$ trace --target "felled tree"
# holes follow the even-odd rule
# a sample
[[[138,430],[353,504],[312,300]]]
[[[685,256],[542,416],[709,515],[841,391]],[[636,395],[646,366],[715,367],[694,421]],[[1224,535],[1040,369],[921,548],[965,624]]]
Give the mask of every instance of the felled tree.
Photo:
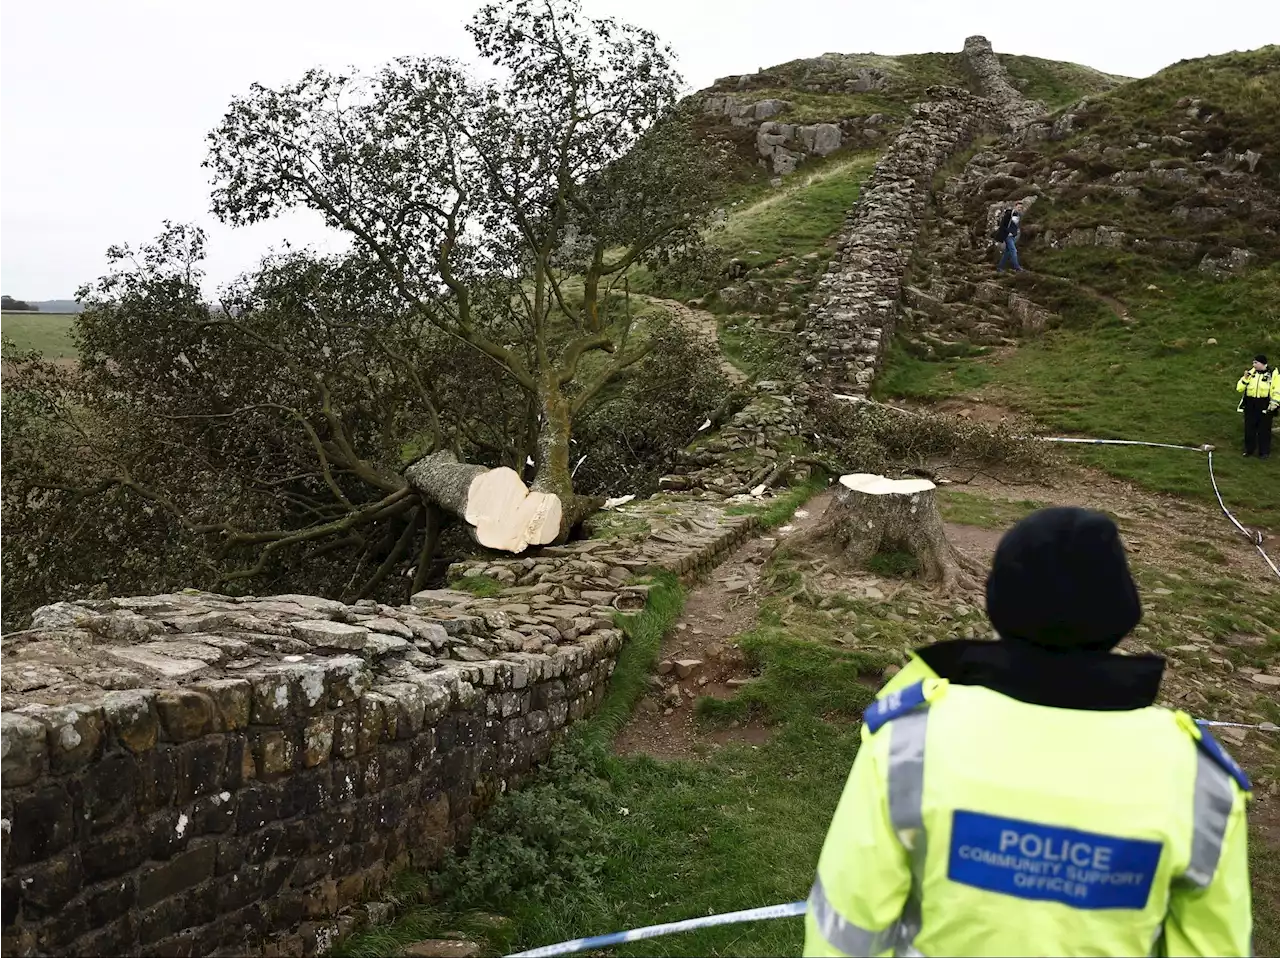
[[[468,28],[482,56],[504,75],[500,82],[476,82],[455,61],[404,57],[368,78],[311,71],[295,84],[274,91],[258,85],[232,103],[222,123],[210,136],[214,212],[230,224],[253,223],[294,207],[317,210],[365,256],[392,305],[496,365],[503,378],[530,398],[528,428],[536,438],[534,494],[556,499],[530,511],[539,535],[548,528],[544,518],[559,509],[554,538],[562,537],[598,503],[574,494],[570,458],[573,420],[610,380],[646,355],[650,344],[635,341],[628,317],[611,314],[609,290],[631,265],[666,252],[697,247],[699,226],[711,203],[712,159],[673,109],[679,82],[670,51],[651,32],[608,19],[587,19],[572,0],[516,1],[482,7]],[[470,467],[439,456],[405,475],[422,495],[448,509],[459,506],[457,488]]]
[[[854,566],[863,567],[876,553],[893,551],[910,553],[918,562],[921,580],[948,592],[977,588],[982,572],[980,565],[957,550],[947,541],[934,493],[936,485],[925,479],[893,479],[871,474],[853,474],[840,477],[821,525],[813,534],[815,538],[830,538]]]
[[[86,307],[75,327],[80,362],[70,367],[15,353],[6,342],[3,535],[6,628],[20,625],[23,612],[52,599],[171,590],[189,585],[211,588],[317,592],[347,599],[372,596],[397,601],[426,583],[442,530],[452,512],[485,544],[511,548],[510,532],[557,525],[529,501],[522,478],[537,447],[533,400],[487,358],[445,334],[386,294],[378,266],[359,256],[321,259],[300,252],[273,256],[208,303],[201,291],[202,233],[171,225],[152,245],[110,251],[111,271],[78,294]],[[675,430],[689,430],[720,400],[714,366],[680,328],[649,315],[645,332],[660,348],[620,376],[622,389],[585,406],[594,436],[615,419],[607,410],[643,381]],[[591,459],[608,454],[630,471],[662,457],[662,450],[607,444],[589,446]],[[494,540],[492,503],[516,503]],[[654,373],[684,370],[674,383]],[[420,475],[435,468],[452,482]],[[604,492],[597,474],[589,490]]]

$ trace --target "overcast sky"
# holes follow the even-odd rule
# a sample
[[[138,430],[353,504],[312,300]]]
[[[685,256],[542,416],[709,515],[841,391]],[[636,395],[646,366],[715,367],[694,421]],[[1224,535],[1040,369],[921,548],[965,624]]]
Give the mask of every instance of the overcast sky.
[[[32,299],[70,297],[78,286],[103,272],[107,245],[142,242],[158,233],[162,219],[197,222],[210,229],[209,275],[215,285],[253,266],[262,253],[287,238],[294,244],[336,248],[316,219],[306,213],[237,231],[218,225],[209,214],[204,135],[217,123],[229,99],[255,81],[274,86],[291,80],[311,66],[371,68],[402,54],[430,54],[474,58],[464,26],[478,0],[4,0],[0,13],[0,283],[6,294]],[[1069,60],[1129,76],[1145,76],[1174,61],[1280,42],[1280,2],[1245,0],[1214,6],[1188,0],[1071,0],[1065,3],[946,0],[583,0],[588,13],[619,16],[653,29],[676,48],[690,90],[704,87],[716,78],[827,52],[891,54],[959,50],[967,34],[984,33],[998,51]]]

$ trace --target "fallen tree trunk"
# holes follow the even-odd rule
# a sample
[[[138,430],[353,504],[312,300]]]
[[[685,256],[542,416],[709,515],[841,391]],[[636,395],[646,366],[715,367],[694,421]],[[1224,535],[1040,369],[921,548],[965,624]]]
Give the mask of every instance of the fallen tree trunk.
[[[562,505],[559,495],[529,489],[514,470],[504,467],[494,469],[461,462],[449,451],[440,451],[419,459],[404,469],[405,479],[422,497],[467,522],[477,542],[488,548],[516,553],[522,552],[531,545],[542,545],[554,542],[561,535]]]
[[[843,475],[836,485],[835,495],[827,511],[823,529],[816,535],[833,537],[849,561],[861,568],[877,553],[888,551],[904,551],[917,558],[921,580],[949,592],[977,589],[984,571],[979,564],[954,548],[946,538],[934,493],[935,484],[925,479],[893,479],[871,474]]]

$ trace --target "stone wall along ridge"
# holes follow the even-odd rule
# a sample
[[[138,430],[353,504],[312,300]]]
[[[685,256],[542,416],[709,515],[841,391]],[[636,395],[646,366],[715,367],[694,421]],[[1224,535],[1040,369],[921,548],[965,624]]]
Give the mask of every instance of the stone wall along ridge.
[[[933,176],[951,156],[968,145],[990,121],[994,108],[992,102],[952,88],[935,88],[932,101],[915,106],[912,117],[877,164],[838,239],[838,251],[818,285],[816,300],[810,307],[804,338],[806,349],[804,365],[813,382],[839,394],[865,395],[869,390],[893,333],[901,299],[903,277],[925,215]]]
[[[986,37],[975,35],[966,39],[962,54],[964,64],[977,86],[978,92],[994,104],[997,116],[1003,119],[1009,131],[1020,129],[1049,111],[1044,103],[1026,98],[1010,80],[1006,71]]]
[[[819,284],[804,336],[807,348],[804,362],[815,383],[840,394],[865,396],[871,387],[900,315],[903,293],[902,280],[926,214],[934,175],[953,155],[969,146],[983,131],[1020,129],[1044,113],[1044,104],[1026,99],[1013,85],[986,37],[974,36],[966,40],[962,56],[981,96],[950,88],[931,88],[932,101],[921,103],[876,166],[847,220],[838,242],[839,251]]]

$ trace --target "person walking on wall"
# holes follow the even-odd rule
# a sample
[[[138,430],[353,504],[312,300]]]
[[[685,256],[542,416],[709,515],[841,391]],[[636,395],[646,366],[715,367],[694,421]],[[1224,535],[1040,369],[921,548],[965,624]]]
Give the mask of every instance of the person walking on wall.
[[[1242,393],[1241,407],[1244,417],[1244,456],[1249,457],[1257,453],[1259,459],[1268,459],[1270,455],[1272,420],[1280,409],[1280,371],[1269,369],[1266,355],[1258,354],[1237,384],[1237,392]]]
[[[1023,202],[1016,202],[1012,208],[1004,210],[995,237],[997,241],[1003,243],[1003,251],[996,272],[1003,272],[1007,264],[1011,265],[1013,270],[1019,272],[1023,271],[1018,259],[1017,242],[1020,231],[1020,224],[1023,213]]]
[[[1250,955],[1252,926],[1245,807],[1252,786],[1245,774],[1208,731],[1187,714],[1155,705],[1165,662],[1158,654],[1118,655],[1111,651],[1142,619],[1141,605],[1116,524],[1104,514],[1074,507],[1039,510],[1013,527],[998,544],[986,584],[987,612],[1000,640],[952,639],[918,649],[865,713],[861,743],[821,853],[806,916],[806,956],[1149,955],[1238,956]]]

